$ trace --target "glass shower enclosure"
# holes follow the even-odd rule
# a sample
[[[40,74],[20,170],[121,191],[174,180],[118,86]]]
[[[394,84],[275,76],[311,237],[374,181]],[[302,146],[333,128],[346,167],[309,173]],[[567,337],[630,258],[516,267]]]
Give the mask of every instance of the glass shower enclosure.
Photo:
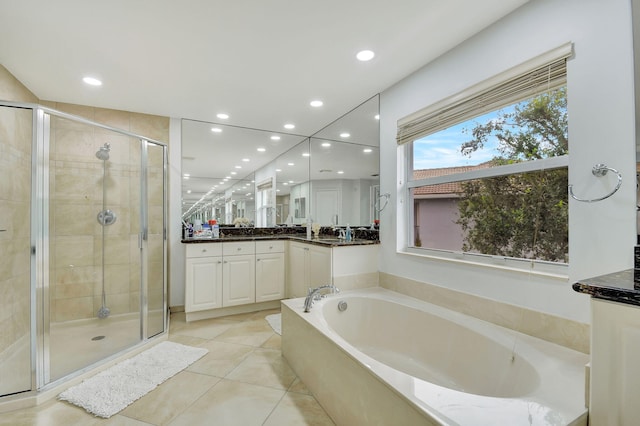
[[[0,397],[48,388],[165,332],[166,326],[166,217],[167,157],[166,146],[161,142],[37,105],[0,102],[0,248],[3,254],[0,259]]]

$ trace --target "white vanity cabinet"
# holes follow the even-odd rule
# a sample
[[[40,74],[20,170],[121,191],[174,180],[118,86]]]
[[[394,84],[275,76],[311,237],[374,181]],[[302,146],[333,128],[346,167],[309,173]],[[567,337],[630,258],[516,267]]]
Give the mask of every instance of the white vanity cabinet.
[[[214,243],[204,243],[200,244],[191,244],[186,246],[186,266],[185,307],[186,312],[196,311],[219,308],[222,307],[222,280],[223,276],[222,259],[222,244]]]
[[[285,241],[271,240],[269,241],[257,241],[255,248],[256,252],[255,299],[256,302],[261,302],[284,299],[285,297]]]
[[[323,247],[301,242],[290,241],[289,246],[289,250],[287,276],[287,297],[293,298],[306,296],[309,287],[317,287],[323,285],[332,284],[332,249],[329,247]]]
[[[230,242],[222,243],[223,258],[222,301],[222,306],[224,307],[255,303],[255,244],[252,240],[251,242]]]

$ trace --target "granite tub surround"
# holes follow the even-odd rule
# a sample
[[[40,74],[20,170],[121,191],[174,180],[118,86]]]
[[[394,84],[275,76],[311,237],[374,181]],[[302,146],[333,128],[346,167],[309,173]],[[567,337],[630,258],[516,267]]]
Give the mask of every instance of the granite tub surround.
[[[486,321],[584,353],[590,353],[590,325],[575,321],[501,302],[397,276],[380,272],[380,286],[413,297]]]
[[[629,269],[621,271],[583,280],[573,284],[573,288],[576,292],[588,294],[595,298],[612,301],[625,304],[640,306],[640,269]]]

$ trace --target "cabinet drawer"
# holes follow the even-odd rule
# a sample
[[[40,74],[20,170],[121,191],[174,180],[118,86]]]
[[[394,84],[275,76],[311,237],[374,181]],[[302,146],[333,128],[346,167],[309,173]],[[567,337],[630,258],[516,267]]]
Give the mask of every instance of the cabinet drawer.
[[[256,253],[279,253],[284,252],[284,248],[285,242],[281,240],[272,240],[268,241],[256,241]]]
[[[222,256],[222,243],[197,243],[195,244],[188,244],[186,248],[186,257],[189,258],[207,257],[214,256]]]
[[[255,244],[254,240],[249,242],[227,242],[223,243],[223,249],[222,247],[223,256],[237,255],[250,254],[255,254]]]

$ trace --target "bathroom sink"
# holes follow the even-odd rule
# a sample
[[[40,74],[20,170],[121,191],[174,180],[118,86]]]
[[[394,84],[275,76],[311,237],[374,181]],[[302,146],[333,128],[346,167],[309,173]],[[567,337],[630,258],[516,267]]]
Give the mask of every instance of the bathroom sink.
[[[343,239],[337,238],[319,238],[315,241],[331,243],[338,243],[347,242]]]

